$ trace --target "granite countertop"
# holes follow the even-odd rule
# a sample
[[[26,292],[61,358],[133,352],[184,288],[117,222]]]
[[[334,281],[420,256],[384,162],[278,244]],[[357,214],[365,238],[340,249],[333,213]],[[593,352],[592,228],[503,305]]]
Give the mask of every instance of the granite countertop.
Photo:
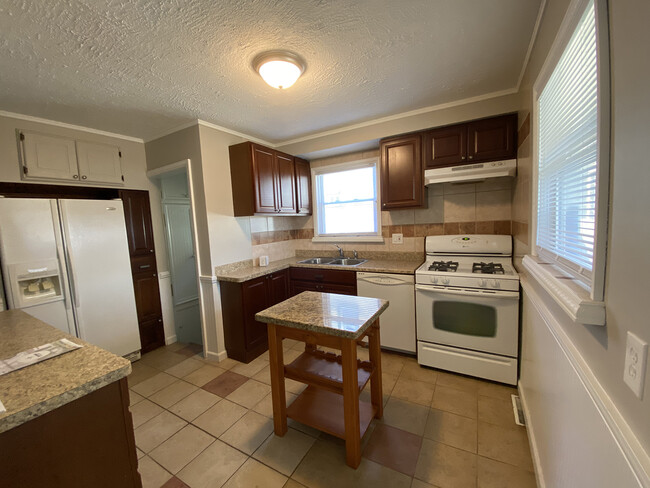
[[[255,318],[259,321],[356,340],[363,335],[366,330],[389,305],[388,301],[380,299],[306,291],[275,305],[256,314]]]
[[[237,266],[237,263],[220,267],[215,270],[216,277],[219,281],[242,282],[291,267],[300,267],[318,269],[325,269],[344,270],[360,272],[394,273],[397,274],[414,274],[415,270],[424,262],[424,258],[416,259],[368,259],[368,261],[357,266],[324,265],[302,264],[298,262],[309,258],[305,257],[293,257],[285,259],[271,262],[265,267],[253,266],[252,261],[245,262],[244,266]]]
[[[22,351],[64,338],[68,339],[84,347],[4,375],[0,376],[0,399],[8,412],[0,413],[0,434],[114,382],[128,375],[131,371],[131,365],[129,361],[63,332],[43,322],[20,310],[0,311],[0,359],[7,359]]]

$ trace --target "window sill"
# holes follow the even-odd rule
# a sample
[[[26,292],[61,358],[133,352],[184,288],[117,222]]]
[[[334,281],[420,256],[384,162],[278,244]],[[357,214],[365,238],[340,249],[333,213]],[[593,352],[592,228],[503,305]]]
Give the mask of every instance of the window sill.
[[[381,236],[330,236],[316,236],[312,238],[312,242],[331,243],[383,243],[385,239]]]
[[[574,322],[582,324],[605,325],[606,318],[604,302],[592,300],[588,292],[576,284],[574,280],[568,278],[550,263],[544,263],[534,256],[526,255],[523,259],[522,265],[529,273],[549,294]]]

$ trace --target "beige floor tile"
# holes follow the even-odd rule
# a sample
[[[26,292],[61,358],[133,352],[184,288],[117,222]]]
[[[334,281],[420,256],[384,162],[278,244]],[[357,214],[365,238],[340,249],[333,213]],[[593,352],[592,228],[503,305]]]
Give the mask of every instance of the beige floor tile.
[[[177,477],[192,488],[210,488],[221,487],[241,466],[247,459],[246,455],[218,440],[217,440],[207,448],[179,472]]]
[[[187,421],[191,422],[211,407],[221,400],[221,398],[213,394],[202,389],[198,389],[177,403],[169,407],[169,411],[177,415]]]
[[[254,452],[253,457],[285,475],[290,476],[317,439],[289,427],[286,434],[282,437],[274,435],[269,436],[261,446]]]
[[[317,440],[294,472],[292,478],[308,487],[321,488],[329,487],[344,488],[408,488],[412,482],[410,477],[371,461],[362,457],[359,467],[355,469],[348,467],[345,463],[345,448],[343,444],[336,443],[323,440]]]
[[[322,432],[314,428],[296,421],[293,419],[288,419],[288,427],[289,427],[315,438],[319,438]]]
[[[398,399],[394,397],[390,397],[389,401],[387,402],[381,422],[389,425],[417,435],[423,435],[430,409],[427,407]]]
[[[271,384],[270,377],[270,366],[268,365],[261,370],[251,378],[255,380],[263,383],[269,385]]]
[[[272,396],[270,392],[257,404],[253,407],[253,411],[265,416],[272,418],[273,416]],[[297,396],[285,390],[286,405],[288,406],[294,401]]]
[[[165,408],[168,408],[198,389],[198,387],[182,380],[179,380],[166,387],[150,396],[149,399],[154,402]]]
[[[127,378],[129,387],[131,388],[141,382],[158,374],[160,371],[141,362],[141,360],[132,364],[132,371]]]
[[[480,422],[478,424],[478,454],[492,459],[533,471],[533,467],[527,435],[525,427],[521,426],[506,427]]]
[[[138,470],[141,476],[143,488],[159,488],[170,479],[172,475],[147,456],[143,456],[138,462]]]
[[[243,375],[243,376],[252,377],[260,371],[267,365],[268,367],[269,361],[263,358],[259,357],[247,364],[240,363],[232,367],[230,370],[235,373]]]
[[[304,352],[304,350],[296,349],[292,349],[284,352],[283,356],[283,360],[285,364],[288,364],[292,362]]]
[[[137,393],[145,397],[148,397],[178,380],[176,378],[163,372],[156,375],[145,380],[130,388]]]
[[[518,395],[518,390],[514,387],[497,383],[482,381],[478,387],[478,394],[484,396],[510,401],[511,403],[511,395]]]
[[[397,381],[392,391],[391,396],[417,404],[429,406],[432,400],[434,392],[434,386],[428,383],[404,378],[400,376]]]
[[[225,397],[226,399],[243,406],[249,409],[254,407],[258,403],[267,395],[272,391],[270,386],[251,379]]]
[[[159,414],[163,412],[163,409],[158,405],[148,400],[144,399],[130,408],[133,420],[133,427],[135,429]]]
[[[139,449],[137,447],[136,450],[137,457],[138,461],[140,459],[144,456],[145,456],[145,453]]]
[[[287,348],[290,349],[294,347],[304,347],[304,342],[286,338],[284,338],[282,344],[283,344],[283,348]]]
[[[175,352],[181,349],[182,349],[186,348],[188,344],[180,342],[173,342],[175,343],[168,344],[163,348],[168,351]]]
[[[225,370],[229,370],[233,367],[238,364],[240,364],[239,362],[231,358],[226,358],[222,360],[214,363],[214,365],[215,365]]]
[[[393,390],[399,376],[390,374],[382,373],[382,391],[384,396],[390,396]],[[364,391],[370,391],[371,387],[371,383],[370,381],[365,385]]]
[[[441,371],[439,372],[436,384],[442,386],[458,389],[474,393],[477,393],[480,386],[484,382],[480,380],[460,375]]]
[[[160,349],[144,355],[141,360],[143,363],[159,370],[163,371],[183,361],[187,358],[180,354],[161,348]]]
[[[247,412],[246,408],[224,399],[219,402],[195,419],[192,423],[202,429],[214,436],[219,437]]]
[[[479,456],[478,461],[478,488],[537,488],[537,483],[534,473],[524,469],[483,457]]]
[[[399,375],[403,368],[406,361],[406,357],[392,353],[382,352],[381,355],[381,359],[382,373],[385,373],[395,375]]]
[[[189,358],[165,370],[166,373],[178,378],[182,378],[195,371],[201,368],[205,364],[200,361],[196,360],[192,358]]]
[[[273,421],[269,418],[254,412],[249,411],[223,434],[220,436],[220,440],[250,455],[260,446],[273,431]]]
[[[224,373],[227,370],[208,364],[204,364],[202,367],[194,371],[183,377],[183,380],[192,384],[196,386],[200,387],[204,385],[215,378]]]
[[[283,488],[308,488],[303,485],[292,479],[288,479]]]
[[[411,488],[437,488],[435,486],[420,480],[414,478],[411,485]]]
[[[477,395],[474,393],[458,389],[436,385],[431,407],[436,409],[448,411],[453,413],[471,418],[476,419],[478,410],[477,403]]]
[[[227,482],[223,488],[250,488],[254,487],[275,488],[282,488],[287,481],[287,477],[262,464],[250,457]]]
[[[134,430],[135,436],[136,446],[146,453],[148,453],[186,425],[185,421],[167,411],[163,412]]]
[[[420,381],[434,385],[436,383],[438,375],[438,371],[422,366],[421,366],[416,362],[409,361],[405,363],[399,378],[403,378]]]
[[[431,409],[427,421],[424,437],[450,446],[468,451],[473,453],[477,453],[477,421],[473,419],[436,409]]]
[[[505,426],[507,427],[516,425],[512,403],[509,399],[504,399],[494,398],[478,395],[478,421]]]
[[[192,425],[187,425],[149,453],[149,456],[171,473],[176,474],[206,448],[216,439]]]
[[[285,379],[285,390],[297,395],[299,395],[308,386],[304,383],[303,383],[290,379]]]
[[[131,407],[138,403],[144,399],[144,397],[135,392],[130,390],[129,393],[129,399],[130,401],[129,406]]]
[[[421,448],[416,470],[415,477],[441,488],[475,488],[477,481],[477,455],[429,440],[425,438]]]

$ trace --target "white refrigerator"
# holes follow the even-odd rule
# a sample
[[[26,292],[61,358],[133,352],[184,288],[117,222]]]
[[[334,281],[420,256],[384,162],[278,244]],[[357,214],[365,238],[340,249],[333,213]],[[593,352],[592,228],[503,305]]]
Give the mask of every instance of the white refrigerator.
[[[129,356],[141,349],[122,200],[63,200],[20,198],[0,198],[0,254],[7,309],[18,308],[53,326],[121,356]]]

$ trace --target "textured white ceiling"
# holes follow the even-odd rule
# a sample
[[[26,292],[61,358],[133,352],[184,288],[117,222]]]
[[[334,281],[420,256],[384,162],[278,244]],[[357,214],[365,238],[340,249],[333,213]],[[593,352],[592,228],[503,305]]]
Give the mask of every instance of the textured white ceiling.
[[[0,3],[0,109],[148,139],[154,135],[197,118],[273,142],[285,140],[364,121],[516,87],[541,0],[185,0],[13,0]],[[254,55],[269,49],[288,49],[301,55],[308,65],[304,76],[286,92],[268,87],[250,67]]]

